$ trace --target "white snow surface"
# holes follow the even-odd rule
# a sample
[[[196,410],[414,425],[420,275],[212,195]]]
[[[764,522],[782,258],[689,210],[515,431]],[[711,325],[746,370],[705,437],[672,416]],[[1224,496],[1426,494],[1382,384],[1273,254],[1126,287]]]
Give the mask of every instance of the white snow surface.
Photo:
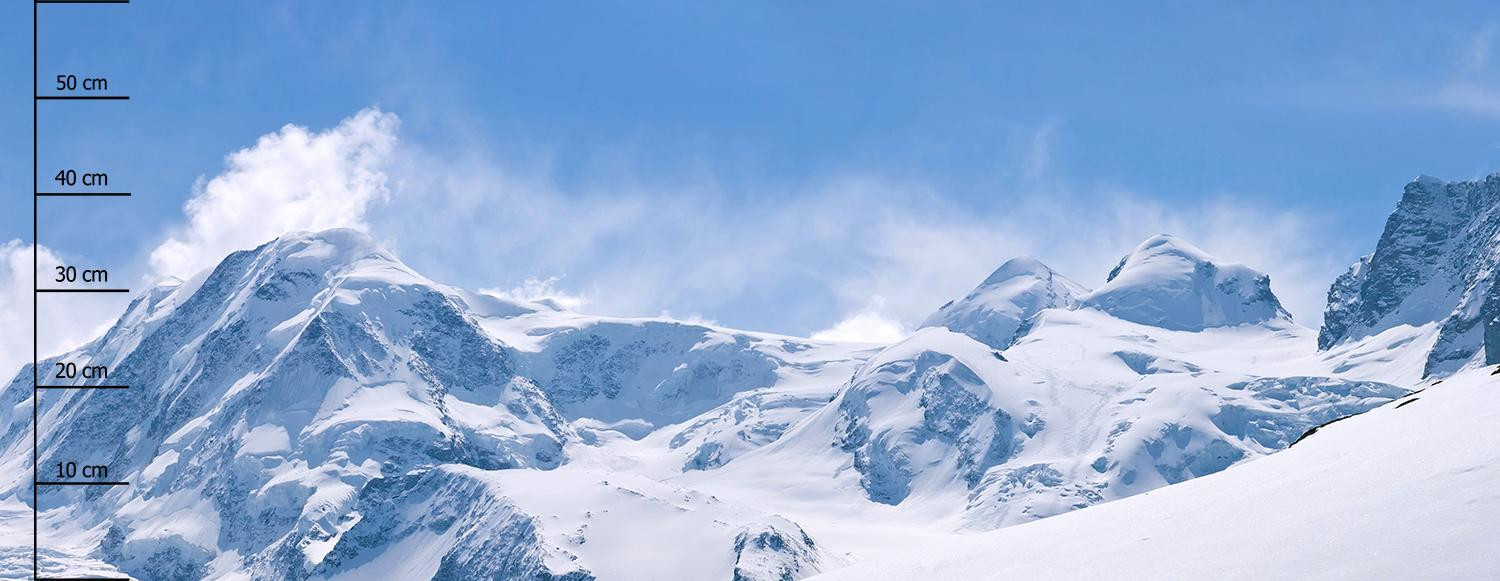
[[[1480,369],[1459,375],[1377,409],[1327,426],[1284,452],[1210,476],[1059,517],[884,556],[815,578],[821,580],[1057,578],[1061,579],[1494,579],[1500,576],[1500,559],[1494,525],[1500,518],[1500,386],[1494,369]]]

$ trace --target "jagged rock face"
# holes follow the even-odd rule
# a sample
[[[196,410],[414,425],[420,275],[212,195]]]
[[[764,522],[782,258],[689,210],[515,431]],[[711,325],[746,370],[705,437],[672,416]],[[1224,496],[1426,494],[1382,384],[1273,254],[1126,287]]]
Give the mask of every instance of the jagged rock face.
[[[1481,181],[1447,182],[1424,176],[1408,184],[1397,207],[1388,220],[1374,253],[1360,260],[1334,282],[1329,292],[1329,303],[1319,337],[1319,348],[1327,349],[1345,341],[1358,340],[1398,325],[1419,326],[1438,322],[1438,336],[1425,365],[1424,376],[1443,376],[1468,366],[1500,363],[1500,270],[1500,174],[1496,174]]]
[[[944,327],[952,331],[965,334],[982,343],[998,349],[1004,349],[1014,342],[1018,330],[1027,319],[1046,308],[1075,308],[1079,297],[1087,293],[1087,289],[1054,271],[1039,261],[1028,257],[1018,257],[1005,263],[963,299],[945,304],[923,323],[921,327]]]
[[[1110,273],[1106,285],[1081,298],[1082,306],[1095,308],[1127,321],[1175,330],[1200,331],[1206,328],[1291,319],[1271,290],[1269,276],[1246,266],[1223,262],[1181,239],[1163,234],[1146,240],[1124,258]]]

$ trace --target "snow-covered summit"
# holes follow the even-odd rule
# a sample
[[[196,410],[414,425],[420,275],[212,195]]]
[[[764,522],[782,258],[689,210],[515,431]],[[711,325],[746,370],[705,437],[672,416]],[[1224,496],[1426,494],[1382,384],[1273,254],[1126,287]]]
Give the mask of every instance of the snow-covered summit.
[[[1127,321],[1174,330],[1197,331],[1213,327],[1230,326],[1291,319],[1271,290],[1269,276],[1244,265],[1224,262],[1182,239],[1164,234],[1147,239],[1126,255],[1111,272],[1105,285],[1081,298],[1082,306],[1095,308]]]
[[[380,245],[366,232],[350,228],[334,228],[320,231],[296,231],[282,235],[266,245],[272,252],[284,257],[297,256],[307,261],[320,263],[326,267],[352,263],[364,259],[368,259],[391,263],[401,263],[396,256]]]
[[[1008,260],[964,298],[946,303],[923,323],[921,327],[944,327],[954,332],[965,334],[982,343],[998,349],[1004,349],[1014,342],[1017,330],[1029,318],[1042,310],[1050,308],[1072,308],[1076,306],[1078,298],[1088,292],[1086,288],[1058,273],[1035,258],[1023,256]]]
[[[179,285],[163,285],[143,294],[102,338],[53,360],[108,368],[108,379],[129,389],[61,391],[45,394],[40,405],[40,456],[46,461],[108,465],[109,474],[133,485],[109,490],[90,505],[107,508],[108,521],[80,516],[79,525],[105,526],[114,540],[98,549],[124,571],[143,578],[203,578],[225,565],[264,577],[298,577],[322,562],[359,520],[359,502],[402,491],[367,484],[417,481],[390,479],[445,462],[485,469],[554,468],[566,460],[563,444],[577,436],[534,382],[517,374],[514,357],[480,328],[459,295],[414,273],[364,235],[349,229],[288,235],[254,249],[232,253],[211,270]],[[15,414],[5,422],[0,444],[10,458],[22,458],[30,422]],[[49,489],[37,501],[45,507],[68,507],[84,498],[78,490]],[[3,393],[12,406],[28,395],[29,374],[22,372]],[[11,477],[4,489],[25,493],[30,484]],[[245,562],[211,563],[225,553],[247,556]],[[169,519],[181,507],[192,507],[193,518]]]

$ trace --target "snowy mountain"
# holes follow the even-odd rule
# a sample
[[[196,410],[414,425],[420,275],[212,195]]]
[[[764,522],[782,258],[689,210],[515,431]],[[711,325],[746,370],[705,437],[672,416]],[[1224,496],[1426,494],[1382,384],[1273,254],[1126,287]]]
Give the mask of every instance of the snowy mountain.
[[[1320,348],[1331,349],[1385,333],[1405,333],[1414,336],[1426,353],[1422,377],[1441,377],[1463,369],[1500,362],[1500,216],[1500,173],[1480,181],[1446,182],[1424,175],[1406,185],[1401,201],[1388,220],[1374,253],[1359,260],[1331,285],[1328,306],[1319,340]]]
[[[489,468],[553,468],[565,461],[564,444],[577,436],[536,384],[515,374],[512,358],[483,334],[456,296],[419,277],[361,235],[347,230],[281,239],[255,250],[234,253],[208,274],[175,288],[159,288],[133,303],[120,322],[96,342],[56,359],[109,366],[111,380],[131,389],[42,392],[42,466],[68,461],[108,466],[110,474],[133,485],[106,489],[45,489],[41,506],[111,507],[100,551],[125,572],[148,578],[203,577],[229,566],[263,576],[298,577],[333,551],[345,533],[371,526],[358,508],[372,492],[407,493],[384,478],[448,461]],[[7,450],[23,449],[30,423],[13,413],[2,443]],[[29,373],[21,374],[4,393],[19,407]],[[28,489],[17,465],[8,489]],[[416,486],[422,479],[398,481]]]
[[[686,417],[775,382],[779,373],[808,375],[839,362],[817,360],[819,344],[656,321],[565,324],[545,305],[511,303],[438,285],[417,275],[360,233],[338,230],[288,236],[251,251],[238,252],[193,281],[144,293],[102,338],[53,360],[108,366],[110,382],[131,385],[129,390],[43,391],[40,463],[107,466],[111,478],[132,482],[128,488],[45,488],[39,506],[69,515],[48,537],[90,539],[83,552],[140,578],[198,578],[245,574],[258,578],[367,577],[395,557],[412,575],[461,578],[486,577],[586,578],[593,573],[574,551],[551,543],[554,530],[496,484],[498,472],[553,470],[567,463],[573,446],[597,439],[591,424],[565,415],[597,397],[616,401],[645,418]],[[751,570],[815,570],[822,557],[796,525],[759,512],[691,498],[701,519],[732,530],[704,560],[730,571],[741,558]],[[29,368],[5,389],[6,410],[0,444],[7,452],[8,495],[28,496]],[[764,420],[735,422],[686,438],[701,449],[743,430],[772,432],[785,413],[767,409]],[[499,342],[485,330],[505,318],[547,322],[548,329],[525,329],[532,352]],[[615,336],[623,349],[596,348],[597,361],[579,355],[579,330],[584,337]],[[599,488],[637,497],[679,496],[668,489],[641,491],[599,483]],[[517,370],[536,368],[537,360],[555,363],[540,385]],[[721,443],[723,462],[746,443]],[[768,550],[764,534],[795,541]],[[684,529],[681,534],[702,538],[706,529]],[[591,382],[558,380],[578,372]],[[823,391],[824,401],[842,376]]]
[[[1275,510],[1277,527],[1307,526],[1309,515],[1345,521],[1424,486],[1400,474],[1452,477],[1457,488],[1432,497],[1494,513],[1493,497],[1472,497],[1468,473],[1495,462],[1385,432],[1409,429],[1485,443],[1485,414],[1459,409],[1493,381],[1481,364],[1494,283],[1496,180],[1479,184],[1413,183],[1375,253],[1335,284],[1322,334],[1292,322],[1263,274],[1166,235],[1149,238],[1125,255],[1099,288],[1090,290],[1031,258],[1009,260],[963,298],[942,305],[915,334],[892,346],[844,344],[653,318],[604,317],[457,289],[426,279],[363,234],[346,230],[293,234],[227,257],[213,270],[141,293],[103,337],[48,361],[108,366],[109,380],[129,390],[42,391],[40,465],[107,466],[115,487],[46,487],[32,500],[29,472],[31,369],[23,369],[0,393],[0,571],[24,576],[30,569],[29,503],[39,506],[44,574],[128,575],[144,579],[799,579],[921,547],[949,547],[907,556],[908,562],[847,570],[857,577],[983,576],[1002,569],[1046,575],[1035,558],[1070,538],[1091,540],[1077,571],[1143,577],[1209,570],[1202,560],[1167,558],[1177,545],[1193,555],[1229,542],[1240,559],[1269,547],[1215,531],[1224,522],[1251,522],[1250,508],[1307,504],[1294,515]],[[1178,569],[1140,563],[1123,536],[1133,523],[1155,527],[1148,553]],[[984,555],[995,541],[1017,548],[1003,568]],[[1433,455],[1440,462],[1416,465],[1389,452]],[[1392,487],[1357,503],[1355,491]],[[1467,432],[1436,425],[1446,414]]]

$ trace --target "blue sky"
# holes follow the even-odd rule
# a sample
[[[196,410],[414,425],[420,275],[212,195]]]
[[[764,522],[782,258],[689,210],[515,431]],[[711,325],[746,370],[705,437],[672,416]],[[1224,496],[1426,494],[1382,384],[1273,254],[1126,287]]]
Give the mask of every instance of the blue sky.
[[[565,297],[587,313],[692,317],[745,328],[803,335],[839,327],[846,336],[883,336],[963,293],[1011,255],[1030,253],[1086,285],[1098,285],[1112,264],[1139,240],[1163,230],[1182,235],[1221,257],[1264,269],[1298,320],[1317,325],[1323,290],[1337,273],[1372,247],[1405,182],[1422,172],[1453,180],[1480,177],[1500,167],[1500,22],[1489,3],[1147,3],[1062,7],[991,3],[474,3],[228,1],[195,3],[139,0],[128,6],[43,6],[40,88],[60,73],[107,77],[128,103],[42,103],[40,162],[43,182],[63,166],[109,171],[112,185],[137,193],[130,201],[44,201],[42,245],[60,261],[103,265],[135,282],[193,268],[279,228],[349,224],[368,229],[421,271],[442,282],[517,295]],[[8,185],[0,232],[7,253],[28,250],[29,4],[0,5],[5,90],[0,92],[0,180]],[[73,326],[97,325],[117,304],[67,305]],[[0,313],[24,311],[24,288],[10,283]],[[262,191],[310,183],[321,184],[318,195]],[[164,258],[163,244],[176,241],[177,258]],[[12,283],[30,275],[7,265]],[[184,208],[196,196],[199,216]]]

